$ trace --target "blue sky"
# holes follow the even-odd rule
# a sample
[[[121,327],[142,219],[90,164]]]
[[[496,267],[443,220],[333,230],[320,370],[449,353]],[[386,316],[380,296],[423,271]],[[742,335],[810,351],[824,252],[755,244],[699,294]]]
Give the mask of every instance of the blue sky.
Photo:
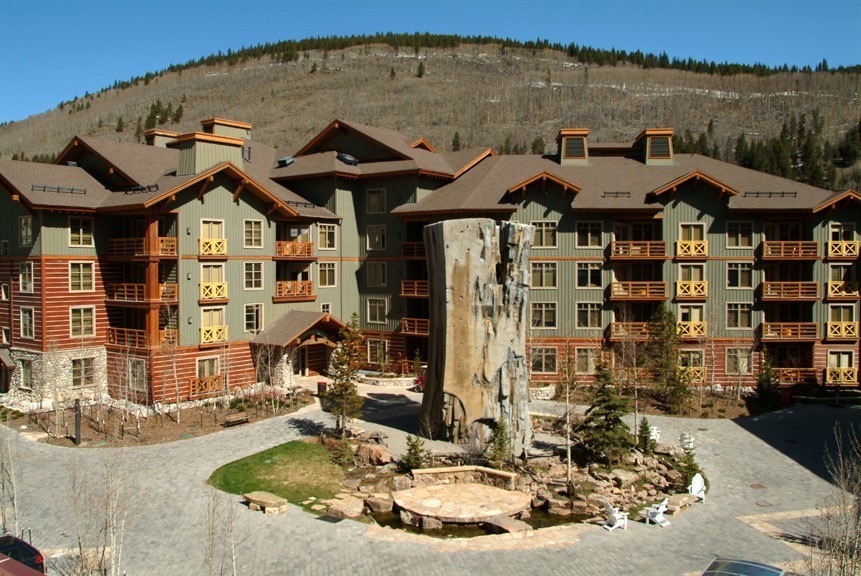
[[[658,53],[665,51],[672,57],[777,65],[816,66],[824,57],[831,66],[861,64],[861,0],[681,0],[577,2],[566,0],[474,2],[470,0],[425,2],[402,0],[339,1],[249,0],[76,0],[68,3],[54,0],[0,1],[0,122],[20,119],[54,108],[59,102],[100,89],[114,82],[218,51],[272,41],[318,36],[387,32],[426,32],[508,37],[524,40],[539,38],[557,42]]]

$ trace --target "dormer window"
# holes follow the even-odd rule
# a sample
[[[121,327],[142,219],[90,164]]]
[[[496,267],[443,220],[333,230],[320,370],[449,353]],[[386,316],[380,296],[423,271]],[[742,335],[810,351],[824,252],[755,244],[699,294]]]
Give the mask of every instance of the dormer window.
[[[559,130],[556,140],[558,145],[559,161],[560,165],[587,165],[589,153],[587,145],[588,129],[580,128],[568,128]]]
[[[563,159],[586,159],[586,143],[584,137],[568,137],[564,139]]]
[[[645,130],[638,135],[632,148],[635,154],[641,157],[647,165],[673,165],[672,140],[673,128],[651,128]]]
[[[649,159],[667,159],[671,158],[670,145],[670,139],[666,136],[651,136],[649,144]]]

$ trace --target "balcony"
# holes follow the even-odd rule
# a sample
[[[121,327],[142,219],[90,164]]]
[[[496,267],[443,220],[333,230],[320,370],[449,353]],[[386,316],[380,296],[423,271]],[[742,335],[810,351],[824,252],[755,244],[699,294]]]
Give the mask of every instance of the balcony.
[[[819,298],[818,289],[818,284],[815,282],[762,282],[762,300],[815,300]]]
[[[225,300],[228,299],[228,286],[226,282],[210,282],[208,283],[201,283],[199,286],[199,301]]]
[[[403,242],[401,253],[402,257],[408,259],[426,259],[426,254],[424,242]]]
[[[858,258],[860,250],[859,249],[860,241],[830,241],[827,245],[827,256],[829,260],[854,259]]]
[[[429,298],[429,284],[428,280],[401,280],[400,297],[411,298]]]
[[[704,367],[683,366],[679,368],[679,372],[683,377],[687,378],[687,382],[693,384],[701,384],[705,382],[706,378],[706,368]]]
[[[780,384],[789,385],[810,383],[817,384],[817,370],[814,368],[773,368]]]
[[[115,302],[136,303],[143,303],[153,299],[148,298],[146,292],[146,285],[142,283],[122,283],[120,284],[110,284],[105,286],[106,296],[106,300]],[[156,301],[175,301],[178,296],[177,284],[159,284],[159,297]]]
[[[693,240],[689,241],[676,241],[676,258],[695,259],[704,259],[708,257],[708,241],[702,240]]]
[[[401,318],[401,332],[404,334],[418,336],[429,336],[430,324],[428,319],[416,318]]]
[[[107,344],[129,348],[147,348],[150,343],[145,330],[122,328],[108,328],[108,335]],[[165,329],[159,331],[158,336],[152,344],[153,345],[175,344],[178,340],[178,332],[174,329]]]
[[[826,322],[826,338],[830,340],[858,340],[858,322],[852,322],[840,321],[838,322]]]
[[[765,322],[761,324],[762,332],[762,339],[771,341],[794,340],[814,340],[818,339],[818,324],[814,322]]]
[[[228,325],[215,325],[217,326],[202,327],[200,330],[200,344],[210,344],[223,343],[227,342],[228,336]]]
[[[611,329],[610,338],[616,340],[644,340],[648,338],[649,334],[649,322],[611,322]]]
[[[275,294],[273,298],[273,302],[285,302],[312,301],[316,299],[313,281],[307,280],[294,280],[292,281],[278,281],[275,285]]]
[[[690,322],[678,322],[677,324],[678,334],[680,338],[701,338],[707,336],[707,323],[700,321],[692,321]]]
[[[153,253],[147,251],[146,243],[144,238],[121,238],[109,239],[107,243],[107,256],[177,256],[177,239],[173,237],[159,237],[157,250]]]
[[[611,241],[610,260],[661,260],[666,258],[666,249],[665,242],[661,241]]]
[[[666,284],[663,282],[613,282],[611,285],[610,300],[621,301],[625,301],[629,300],[634,301],[665,300],[667,296]]]
[[[191,378],[189,381],[189,399],[193,399],[211,397],[219,395],[223,392],[223,380],[221,375],[198,378]]]
[[[314,260],[315,258],[313,251],[314,244],[311,242],[285,241],[276,241],[276,258],[300,260]]]
[[[765,260],[784,260],[803,259],[814,260],[818,258],[818,246],[817,242],[811,241],[764,241],[762,258]]]
[[[826,368],[824,371],[824,377],[826,384],[856,386],[858,382],[857,368],[847,368],[839,367],[837,368]]]
[[[218,239],[210,238],[206,239],[202,238],[199,241],[199,256],[206,257],[214,257],[219,258],[227,255],[227,240],[222,238]]]
[[[859,283],[856,281],[829,281],[827,284],[827,291],[828,299],[833,300],[838,300],[842,299],[851,300],[859,299]]]
[[[708,281],[676,281],[676,300],[702,300],[708,297]]]

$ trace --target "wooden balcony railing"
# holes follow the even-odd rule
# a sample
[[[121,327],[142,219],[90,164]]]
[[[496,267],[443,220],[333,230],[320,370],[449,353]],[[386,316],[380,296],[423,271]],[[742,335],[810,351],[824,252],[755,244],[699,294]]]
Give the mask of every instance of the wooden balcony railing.
[[[175,283],[165,283],[159,285],[160,295],[160,301],[170,301],[178,299],[178,285]]]
[[[698,384],[704,383],[706,379],[706,367],[681,366],[679,369],[680,374],[687,377],[689,383]]]
[[[861,293],[859,290],[859,283],[856,281],[829,281],[827,284],[827,293],[829,299],[857,299]]]
[[[199,378],[191,378],[189,381],[189,398],[192,399],[216,396],[223,392],[223,379],[221,374],[216,376]]]
[[[228,338],[228,325],[218,325],[216,326],[202,327],[200,330],[200,343],[203,344],[226,342]]]
[[[105,286],[106,298],[108,300],[122,302],[144,302],[148,300],[146,292],[146,285],[142,283],[122,283],[120,284],[110,284]],[[176,284],[159,284],[159,298],[161,301],[176,300],[178,295]]]
[[[171,344],[176,343],[178,339],[178,332],[174,329],[166,329],[160,330],[156,339],[149,339],[145,330],[122,328],[108,328],[108,334],[107,343],[113,345],[131,348],[145,348],[150,344],[154,345]]]
[[[643,339],[647,339],[649,335],[649,322],[613,322],[611,325],[611,339],[631,339],[636,340]]]
[[[852,386],[857,385],[858,379],[857,368],[849,368],[839,367],[837,368],[826,368],[824,371],[825,382],[829,384],[838,385],[848,385]]]
[[[684,338],[696,338],[705,337],[707,334],[707,323],[700,321],[693,321],[689,322],[679,322],[677,323],[679,337]]]
[[[314,244],[311,242],[285,241],[276,241],[276,257],[306,259],[313,258],[313,248]]]
[[[838,321],[840,322],[827,322],[826,325],[827,329],[826,334],[828,339],[858,339],[858,322]]]
[[[763,241],[763,259],[814,259],[818,258],[818,243],[813,241]]]
[[[121,238],[109,239],[107,243],[107,252],[108,256],[125,256],[148,255],[171,256],[177,255],[177,239],[173,237],[159,237],[158,242],[158,250],[156,254],[151,254],[147,252],[144,238]]]
[[[174,329],[163,329],[159,331],[159,343],[162,345],[173,345],[178,344],[178,330]]]
[[[403,297],[420,298],[425,298],[429,297],[429,284],[428,280],[402,280],[401,283],[400,295]]]
[[[828,259],[853,259],[859,257],[859,246],[861,242],[857,241],[829,241],[827,247]]]
[[[405,334],[421,336],[429,336],[430,324],[429,319],[416,318],[401,318],[401,331]]]
[[[762,325],[762,340],[809,340],[818,338],[818,324],[814,322],[792,322],[788,323],[770,322],[764,322]]]
[[[666,246],[664,241],[612,241],[610,255],[611,259],[617,259],[621,260],[628,259],[662,259],[666,258]]]
[[[209,283],[201,283],[200,285],[199,300],[219,300],[228,298],[228,284],[225,282],[211,282]]]
[[[223,256],[227,255],[227,240],[222,238],[218,239],[212,238],[208,239],[202,238],[199,241],[199,255],[204,256]]]
[[[676,241],[676,258],[706,258],[708,255],[708,241],[702,240],[697,241]]]
[[[819,295],[818,290],[818,284],[815,282],[762,282],[762,298],[768,300],[779,300],[818,299]]]
[[[424,259],[426,256],[425,246],[424,242],[402,242],[402,249],[401,253],[404,258],[417,259]]]
[[[697,299],[704,299],[708,297],[708,281],[676,281],[676,298],[692,300]]]
[[[781,384],[792,384],[815,383],[817,382],[817,370],[814,368],[774,368],[774,371],[778,379]]]
[[[666,284],[663,282],[613,282],[611,285],[610,300],[664,300],[667,296]]]
[[[296,280],[292,281],[278,281],[275,285],[275,298],[282,299],[294,299],[315,298],[314,287],[313,281],[307,280]]]

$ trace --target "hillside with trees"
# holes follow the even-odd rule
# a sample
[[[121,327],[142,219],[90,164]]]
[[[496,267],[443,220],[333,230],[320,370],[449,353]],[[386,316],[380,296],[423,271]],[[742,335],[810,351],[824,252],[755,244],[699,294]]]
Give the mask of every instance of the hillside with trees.
[[[426,137],[440,150],[480,145],[493,146],[499,153],[539,153],[555,151],[554,137],[560,127],[589,127],[591,141],[629,141],[644,127],[671,126],[676,129],[676,151],[704,153],[747,166],[834,188],[859,187],[861,65],[832,69],[824,60],[815,69],[706,62],[653,54],[494,38],[417,34],[384,34],[367,36],[320,38],[272,43],[212,55],[107,85],[103,90],[60,103],[54,110],[0,126],[0,157],[48,161],[76,134],[93,135],[127,141],[139,140],[143,131],[154,126],[177,131],[197,130],[199,119],[216,116],[252,122],[254,139],[278,146],[300,146],[335,117],[395,129],[408,135]]]

